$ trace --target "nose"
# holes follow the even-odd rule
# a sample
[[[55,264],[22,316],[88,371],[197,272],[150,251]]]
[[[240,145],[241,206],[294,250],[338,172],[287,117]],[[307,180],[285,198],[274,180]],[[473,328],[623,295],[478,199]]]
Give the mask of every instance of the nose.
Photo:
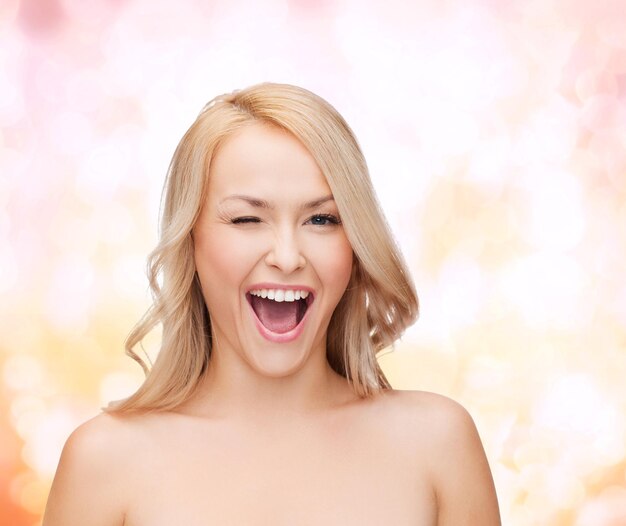
[[[306,260],[302,252],[294,232],[282,232],[276,234],[272,240],[272,244],[267,253],[265,259],[265,263],[280,270],[285,274],[289,274],[299,269],[303,268],[306,264]]]

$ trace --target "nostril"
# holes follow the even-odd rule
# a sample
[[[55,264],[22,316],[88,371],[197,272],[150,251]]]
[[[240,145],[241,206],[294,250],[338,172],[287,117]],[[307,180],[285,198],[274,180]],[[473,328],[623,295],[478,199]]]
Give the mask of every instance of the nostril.
[[[307,260],[297,247],[291,247],[282,245],[284,246],[277,246],[271,250],[266,254],[265,261],[268,265],[280,268],[286,271],[291,271],[302,268],[307,264]]]

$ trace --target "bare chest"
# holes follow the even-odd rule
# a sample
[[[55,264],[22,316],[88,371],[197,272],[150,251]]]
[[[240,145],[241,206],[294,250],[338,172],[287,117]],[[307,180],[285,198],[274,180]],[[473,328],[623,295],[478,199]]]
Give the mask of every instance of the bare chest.
[[[381,426],[352,429],[301,425],[282,429],[236,430],[188,431],[157,438],[140,458],[134,474],[125,526],[155,526],[175,524],[198,525],[324,525],[360,525],[435,526],[436,508],[427,473],[411,440]]]

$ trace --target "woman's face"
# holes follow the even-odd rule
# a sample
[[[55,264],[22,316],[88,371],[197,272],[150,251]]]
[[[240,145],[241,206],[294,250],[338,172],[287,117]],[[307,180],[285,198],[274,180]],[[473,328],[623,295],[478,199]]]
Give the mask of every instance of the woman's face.
[[[261,374],[272,376],[288,375],[303,367],[310,356],[320,353],[325,357],[326,332],[332,314],[347,286],[352,268],[352,250],[339,219],[338,211],[328,184],[310,153],[293,135],[274,127],[255,122],[239,130],[222,144],[211,162],[207,196],[193,232],[196,267],[212,323],[214,352],[238,357]]]

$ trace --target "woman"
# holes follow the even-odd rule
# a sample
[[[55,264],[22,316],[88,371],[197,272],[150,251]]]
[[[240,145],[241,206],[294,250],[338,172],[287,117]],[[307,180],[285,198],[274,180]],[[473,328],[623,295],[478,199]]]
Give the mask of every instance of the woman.
[[[472,419],[460,405],[434,393],[393,391],[376,361],[376,353],[396,340],[417,315],[417,298],[405,266],[377,204],[362,154],[348,125],[326,101],[303,89],[288,85],[265,83],[213,99],[186,133],[174,154],[166,183],[160,242],[150,258],[150,280],[155,304],[130,335],[126,349],[149,373],[137,392],[76,429],[65,444],[46,510],[43,526],[135,526],[231,524],[260,525],[499,525],[499,511],[489,467]],[[161,352],[150,371],[132,349],[160,322],[163,330]]]

